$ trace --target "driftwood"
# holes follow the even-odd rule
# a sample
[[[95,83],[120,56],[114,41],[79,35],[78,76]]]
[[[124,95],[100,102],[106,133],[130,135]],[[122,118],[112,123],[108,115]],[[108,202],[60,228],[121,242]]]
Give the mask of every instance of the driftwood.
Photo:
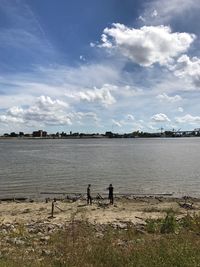
[[[184,199],[184,203],[182,203],[178,202],[179,206],[186,209],[196,209],[193,207],[193,203],[186,202],[190,200],[190,197],[188,196],[184,196],[183,199]]]
[[[135,216],[135,218],[139,219],[144,221],[145,219],[141,217]]]
[[[181,206],[180,207],[187,209],[194,209],[193,204],[194,203],[177,203]]]
[[[54,215],[54,211],[56,207],[59,211],[63,212],[65,211],[67,211],[62,209],[57,205],[56,204],[56,200],[58,200],[54,198],[54,200],[52,202],[51,216],[47,218],[55,218]]]
[[[157,197],[154,198],[160,202],[164,202],[163,201],[161,198]]]
[[[105,199],[98,193],[96,197],[96,199]]]
[[[114,193],[114,196],[158,196],[156,197],[163,196],[173,196],[173,193],[151,193],[153,194],[149,193],[150,194],[146,193],[121,193],[118,192]],[[75,195],[77,197],[83,197],[81,196],[86,195],[86,193],[82,193],[66,192],[50,192],[44,191],[46,192],[42,192],[39,194],[52,195],[67,195],[67,196],[71,195]],[[108,195],[108,193],[98,193],[97,196],[99,196],[103,198],[102,196]]]
[[[98,206],[102,208],[104,208],[104,209],[109,207],[109,204],[108,203],[104,203],[98,202]]]
[[[55,206],[56,208],[61,211],[63,212],[66,211],[62,209],[56,205]]]
[[[67,195],[65,199],[72,200],[74,202],[84,197],[83,196],[82,194],[75,194],[75,196],[69,195]]]

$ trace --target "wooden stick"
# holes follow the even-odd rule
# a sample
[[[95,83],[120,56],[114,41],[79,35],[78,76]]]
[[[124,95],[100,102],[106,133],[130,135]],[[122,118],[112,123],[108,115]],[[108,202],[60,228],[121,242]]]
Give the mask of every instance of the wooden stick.
[[[59,207],[56,205],[55,206],[56,208],[63,212],[64,210]]]
[[[54,215],[53,217],[54,213],[54,205],[55,201],[52,201],[52,205],[51,216],[53,219]]]

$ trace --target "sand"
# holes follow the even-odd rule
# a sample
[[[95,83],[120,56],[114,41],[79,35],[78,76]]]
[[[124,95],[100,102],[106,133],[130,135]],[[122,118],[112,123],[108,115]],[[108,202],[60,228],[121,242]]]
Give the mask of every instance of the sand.
[[[186,204],[184,199],[178,198],[168,198],[160,197],[162,198],[150,197],[139,197],[132,199],[128,199],[124,198],[116,199],[114,205],[109,205],[107,200],[96,201],[91,205],[86,205],[86,200],[78,200],[74,202],[70,202],[65,200],[55,202],[54,213],[53,219],[51,216],[52,200],[45,204],[45,199],[44,201],[29,203],[31,202],[0,202],[0,224],[11,223],[22,223],[24,224],[29,223],[51,221],[51,223],[58,223],[65,224],[69,222],[74,218],[78,220],[87,220],[93,224],[113,224],[126,222],[130,222],[136,225],[145,223],[146,219],[150,218],[154,219],[163,218],[169,209],[173,209],[177,217],[177,218],[185,216],[188,213],[199,213],[200,209],[200,199],[193,199],[191,198],[187,199]]]

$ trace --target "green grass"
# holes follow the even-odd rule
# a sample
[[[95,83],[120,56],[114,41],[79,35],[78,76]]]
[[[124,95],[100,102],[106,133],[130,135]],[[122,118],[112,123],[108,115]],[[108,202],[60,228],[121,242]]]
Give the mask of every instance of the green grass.
[[[71,224],[65,227],[66,229],[53,234],[47,244],[34,243],[20,247],[19,246],[9,245],[10,253],[4,253],[4,246],[1,241],[1,245],[0,267],[16,267],[20,266],[41,267],[107,267],[169,267],[195,267],[200,266],[200,215],[194,215],[192,216],[188,214],[185,218],[177,221],[173,212],[169,211],[164,219],[156,220],[148,220],[146,226],[144,234],[138,233],[136,229],[133,225],[129,224],[126,230],[114,229],[110,226],[101,226],[101,232],[97,231],[96,227],[90,224],[86,221],[76,221],[73,217]],[[22,226],[19,232],[25,236],[25,231]],[[35,237],[32,237],[33,242]],[[49,253],[43,253],[45,251]]]

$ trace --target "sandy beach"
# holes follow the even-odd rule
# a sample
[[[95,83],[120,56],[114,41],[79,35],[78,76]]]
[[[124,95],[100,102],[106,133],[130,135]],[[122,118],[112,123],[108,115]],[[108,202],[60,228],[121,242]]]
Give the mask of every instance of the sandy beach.
[[[78,200],[73,202],[68,200],[56,201],[54,204],[54,215],[52,219],[51,215],[52,205],[52,199],[47,204],[45,201],[35,202],[19,202],[12,201],[6,202],[2,201],[0,204],[0,224],[11,223],[22,223],[24,224],[38,222],[38,221],[43,222],[47,221],[53,224],[56,223],[65,224],[71,221],[72,217],[78,220],[86,220],[93,224],[114,224],[126,222],[132,223],[136,225],[145,223],[146,219],[150,218],[155,219],[164,217],[169,209],[173,210],[178,218],[185,216],[188,213],[198,213],[200,210],[200,199],[195,198],[190,198],[186,199],[180,198],[152,197],[136,197],[132,199],[128,199],[124,197],[116,199],[114,205],[110,205],[107,200],[95,200],[92,205],[86,205],[86,200]]]

